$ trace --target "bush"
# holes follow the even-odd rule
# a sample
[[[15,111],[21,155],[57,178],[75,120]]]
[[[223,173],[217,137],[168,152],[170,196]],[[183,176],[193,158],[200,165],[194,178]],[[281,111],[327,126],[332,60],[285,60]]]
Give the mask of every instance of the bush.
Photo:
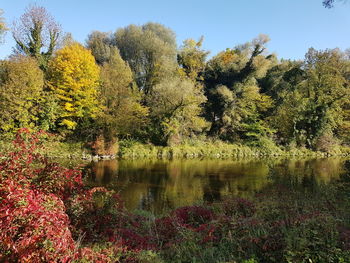
[[[63,202],[58,198],[51,194],[45,194],[29,188],[11,179],[1,180],[0,187],[0,199],[1,203],[0,210],[0,262],[7,262],[68,262],[74,251],[75,245],[69,230],[69,219],[65,212],[65,208]]]

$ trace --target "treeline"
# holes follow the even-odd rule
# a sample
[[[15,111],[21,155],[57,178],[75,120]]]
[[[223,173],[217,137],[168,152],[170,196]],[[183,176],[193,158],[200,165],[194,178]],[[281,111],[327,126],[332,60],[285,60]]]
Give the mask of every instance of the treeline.
[[[74,139],[88,142],[97,152],[112,152],[117,140],[126,138],[157,145],[172,145],[183,144],[191,140],[219,140],[259,147],[275,144],[286,147],[304,147],[312,150],[327,151],[338,145],[347,145],[350,141],[350,102],[349,98],[350,64],[349,54],[336,49],[318,51],[312,48],[307,51],[304,62],[279,59],[265,48],[270,38],[262,34],[250,42],[227,49],[208,59],[209,52],[202,48],[203,37],[199,40],[187,39],[179,48],[176,43],[175,32],[159,23],[149,23],[142,25],[130,25],[110,33],[94,31],[88,37],[84,45],[75,41],[69,33],[64,35],[59,25],[42,7],[30,6],[11,30],[17,44],[12,55],[0,63],[0,130],[4,138],[16,132],[19,128],[28,127],[34,130],[44,130],[56,134],[63,139]]]

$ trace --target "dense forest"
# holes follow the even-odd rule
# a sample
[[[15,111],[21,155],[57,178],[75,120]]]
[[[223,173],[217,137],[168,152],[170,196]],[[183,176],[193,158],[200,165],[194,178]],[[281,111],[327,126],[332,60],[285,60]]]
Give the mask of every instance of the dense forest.
[[[270,37],[262,34],[250,41],[222,51],[210,57],[208,51],[202,49],[203,39],[186,39],[179,48],[176,43],[175,32],[161,24],[152,22],[142,25],[130,25],[112,32],[93,31],[87,37],[86,44],[77,43],[71,34],[64,34],[58,22],[42,7],[34,5],[27,8],[25,12],[14,24],[11,30],[16,46],[12,55],[0,63],[0,133],[4,140],[10,138],[19,129],[25,127],[35,130],[43,130],[57,135],[60,140],[81,141],[103,154],[113,152],[112,148],[118,140],[133,140],[149,144],[165,146],[185,144],[191,141],[222,141],[256,147],[268,147],[277,145],[286,149],[298,147],[327,152],[338,146],[349,144],[350,114],[350,52],[337,49],[317,50],[309,48],[303,61],[284,60],[269,52],[267,46]],[[324,1],[325,6],[331,7],[334,1]],[[6,24],[2,21],[2,32],[6,31]]]

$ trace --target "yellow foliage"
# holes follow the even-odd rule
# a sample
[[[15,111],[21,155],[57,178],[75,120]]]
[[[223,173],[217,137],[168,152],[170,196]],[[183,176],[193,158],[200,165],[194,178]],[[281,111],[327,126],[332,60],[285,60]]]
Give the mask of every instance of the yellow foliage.
[[[52,91],[60,102],[62,112],[60,124],[69,129],[74,129],[76,126],[78,121],[84,118],[93,118],[100,109],[99,103],[97,99],[98,93],[98,84],[100,72],[99,68],[96,64],[91,52],[78,43],[73,43],[57,51],[55,56],[50,63],[48,71],[48,84]]]

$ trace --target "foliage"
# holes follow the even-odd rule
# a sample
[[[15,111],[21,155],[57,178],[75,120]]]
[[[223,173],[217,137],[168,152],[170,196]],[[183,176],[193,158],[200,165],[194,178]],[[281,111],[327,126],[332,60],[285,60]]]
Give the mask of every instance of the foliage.
[[[327,136],[331,141],[336,142],[336,135],[341,136],[348,125],[348,113],[346,109],[349,97],[348,88],[348,81],[346,77],[349,71],[349,62],[345,59],[344,54],[337,50],[317,51],[311,48],[306,56],[306,60],[303,66],[296,71],[292,72],[294,80],[288,82],[295,85],[293,89],[285,89],[279,93],[281,101],[271,119],[275,126],[279,131],[284,141],[294,141],[300,146],[306,146],[312,149],[320,149],[317,145]],[[326,148],[322,147],[322,150],[326,151],[330,150],[330,146]]]
[[[183,45],[179,51],[177,57],[178,63],[180,66],[180,74],[185,75],[193,81],[197,81],[202,80],[203,76],[202,77],[205,67],[206,63],[206,59],[209,53],[209,52],[200,49],[203,41],[203,37],[197,42],[192,39],[188,39],[183,42]]]
[[[10,60],[2,62],[0,68],[0,107],[2,114],[0,121],[0,129],[4,132],[16,132],[16,130],[23,127],[34,128],[39,127],[38,116],[41,111],[39,104],[41,95],[43,94],[44,78],[42,71],[39,68],[37,63],[34,59],[20,55],[16,56],[12,56]]]
[[[184,80],[180,78],[173,78],[164,80],[154,87],[147,104],[150,105],[150,115],[154,123],[155,127],[154,129],[156,133],[155,138],[156,142],[169,145],[181,143],[183,137],[187,137],[192,134],[199,133],[208,125],[201,116],[202,110],[200,106],[206,101],[206,99],[200,86],[196,86],[191,80]]]
[[[30,189],[12,179],[2,179],[0,185],[0,198],[1,202],[0,213],[1,217],[0,222],[0,260],[7,262],[55,262],[53,261],[67,262],[70,254],[74,252],[74,242],[68,227],[69,223],[68,217],[64,211],[64,206],[62,201],[54,195],[46,194]]]
[[[112,56],[111,52],[112,48],[111,45],[112,45],[110,37],[108,33],[106,33],[98,31],[94,31],[88,36],[87,43],[87,47],[92,51],[92,55],[95,57],[97,64],[102,65],[110,60],[111,56]]]
[[[60,115],[58,119],[60,126],[67,129],[74,129],[77,127],[78,123],[90,118],[94,118],[101,108],[97,99],[98,93],[99,69],[95,62],[94,58],[89,51],[76,42],[57,51],[54,58],[50,62],[48,70],[48,85],[52,93],[58,100],[60,108]]]
[[[220,53],[209,61],[206,68],[204,77],[206,90],[206,94],[208,98],[207,109],[207,117],[212,123],[210,134],[215,134],[224,139],[233,141],[241,139],[255,140],[261,137],[266,137],[272,132],[261,117],[263,112],[270,108],[272,104],[270,97],[260,92],[259,84],[257,81],[265,76],[268,69],[275,63],[275,59],[273,55],[265,55],[265,45],[269,40],[267,36],[262,35],[255,39],[251,42],[233,49],[228,49]]]
[[[329,8],[333,8],[336,1],[337,2],[345,2],[348,0],[323,0],[322,4],[323,4],[324,7]]]
[[[141,26],[131,25],[117,30],[114,36],[113,41],[119,49],[123,59],[128,62],[132,70],[135,75],[134,78],[140,90],[147,94],[151,92],[153,86],[157,84],[165,76],[167,76],[176,70],[176,48],[175,33],[169,29],[160,24],[154,23],[148,23]]]
[[[62,262],[68,262],[69,258],[73,254],[75,247],[69,228],[69,220],[65,212],[65,206],[60,198],[66,198],[82,185],[80,172],[64,168],[54,163],[49,163],[47,159],[36,153],[40,134],[31,134],[27,129],[21,129],[17,135],[14,145],[14,151],[6,156],[5,160],[0,163],[0,198],[1,202],[0,209],[0,260],[16,262],[44,262],[60,260]]]
[[[148,113],[148,109],[140,104],[141,96],[137,89],[134,88],[133,84],[132,73],[128,64],[123,61],[119,54],[118,50],[115,48],[111,48],[111,57],[108,58],[108,62],[101,67],[101,96],[105,106],[105,109],[102,122],[104,122],[104,128],[109,130],[110,133],[122,135],[126,135],[135,133],[143,127]]]

